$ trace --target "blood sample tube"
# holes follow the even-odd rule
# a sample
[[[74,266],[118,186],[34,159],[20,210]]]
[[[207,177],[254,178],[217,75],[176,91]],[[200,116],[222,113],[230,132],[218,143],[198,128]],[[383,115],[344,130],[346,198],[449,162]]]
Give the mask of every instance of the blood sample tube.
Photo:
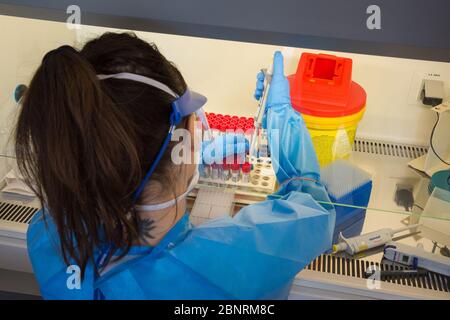
[[[226,181],[229,180],[230,176],[230,165],[226,163],[223,163],[222,166],[222,180]]]
[[[218,168],[219,166],[215,163],[214,162],[211,166],[211,178],[215,180],[219,178],[219,172]]]
[[[251,164],[249,162],[245,162],[242,166],[242,182],[244,183],[248,183],[250,182],[250,178]]]
[[[245,136],[248,141],[251,142],[253,137],[254,132],[254,128],[253,125],[247,125],[245,128],[244,133],[245,131]]]
[[[211,165],[207,164],[203,164],[201,165],[202,169],[202,173],[201,171],[203,177],[206,178],[210,178],[211,174]]]
[[[225,133],[227,129],[227,125],[223,123],[219,125],[220,134],[222,135],[225,134]]]
[[[231,166],[231,178],[233,182],[238,182],[240,178],[240,165],[237,163],[233,163]]]

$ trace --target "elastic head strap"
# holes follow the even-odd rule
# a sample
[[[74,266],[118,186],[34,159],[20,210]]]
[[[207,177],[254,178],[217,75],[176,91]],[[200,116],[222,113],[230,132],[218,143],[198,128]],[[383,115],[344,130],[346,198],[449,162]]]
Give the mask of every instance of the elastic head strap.
[[[105,75],[101,74],[97,75],[100,80],[111,79],[118,79],[129,80],[143,83],[156,88],[170,95],[176,99],[171,103],[172,111],[169,118],[170,124],[169,131],[156,157],[146,175],[136,191],[134,195],[133,202],[136,202],[142,193],[151,176],[166,150],[172,136],[172,134],[176,127],[182,120],[183,116],[178,105],[178,101],[186,95],[181,97],[166,85],[154,79],[133,73],[123,72],[121,73]],[[188,89],[186,93],[189,93]]]
[[[172,111],[170,118],[171,125],[177,125],[181,122],[182,116],[177,104],[177,100],[181,97],[166,85],[154,79],[144,76],[132,73],[123,72],[121,73],[106,75],[100,74],[96,76],[101,80],[110,79],[121,79],[134,81],[138,82],[143,83],[156,88],[170,95],[176,99],[171,103]]]

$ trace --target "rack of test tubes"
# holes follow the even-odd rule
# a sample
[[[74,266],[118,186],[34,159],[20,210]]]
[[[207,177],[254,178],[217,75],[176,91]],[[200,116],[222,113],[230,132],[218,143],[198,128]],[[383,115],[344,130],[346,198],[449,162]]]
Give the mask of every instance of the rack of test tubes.
[[[220,163],[204,164],[200,165],[200,176],[199,183],[213,186],[233,188],[253,192],[260,192],[269,194],[274,192],[276,188],[276,178],[272,166],[270,157],[251,157],[248,153],[244,159],[236,157],[229,158],[225,158]],[[240,133],[244,134],[247,140],[251,142],[254,131],[254,119],[250,118],[224,115],[211,113],[207,113],[207,117],[213,139],[218,135],[230,132]]]

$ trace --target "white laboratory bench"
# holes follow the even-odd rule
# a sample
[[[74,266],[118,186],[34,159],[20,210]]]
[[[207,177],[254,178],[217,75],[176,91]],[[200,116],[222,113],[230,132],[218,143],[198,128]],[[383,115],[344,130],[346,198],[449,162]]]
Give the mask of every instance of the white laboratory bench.
[[[404,214],[378,211],[369,208],[399,211],[404,209],[395,204],[394,195],[397,183],[408,183],[419,187],[423,178],[406,164],[413,158],[424,152],[422,147],[412,150],[409,154],[398,152],[385,151],[406,146],[375,142],[371,144],[365,140],[360,139],[350,160],[369,172],[373,173],[373,187],[370,201],[363,229],[363,234],[369,232],[388,227],[393,229],[405,226],[408,215]],[[398,283],[381,281],[372,290],[365,279],[357,275],[343,272],[345,261],[326,256],[322,256],[317,259],[329,268],[328,272],[315,267],[315,262],[298,274],[292,288],[289,299],[450,299],[450,293],[444,291]],[[0,292],[4,291],[32,295],[39,295],[37,284],[33,277],[26,250],[25,236],[27,224],[10,223],[0,220]],[[432,241],[419,236],[412,236],[399,241],[413,246],[423,243],[425,249],[431,251]],[[362,258],[361,263],[380,263],[382,256],[381,252]],[[415,190],[416,199],[423,208],[427,199],[420,195],[421,190]],[[331,264],[336,268],[331,271]]]

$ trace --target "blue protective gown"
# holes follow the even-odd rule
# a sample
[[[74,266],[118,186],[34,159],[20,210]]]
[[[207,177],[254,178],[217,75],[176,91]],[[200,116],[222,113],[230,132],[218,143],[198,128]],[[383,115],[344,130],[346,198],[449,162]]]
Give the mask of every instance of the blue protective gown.
[[[269,131],[269,140],[271,151],[279,147],[273,160],[275,172],[280,182],[285,182],[277,193],[265,201],[245,207],[233,217],[225,217],[209,221],[197,227],[191,227],[188,213],[174,226],[156,247],[133,247],[122,262],[104,273],[98,278],[94,276],[92,262],[87,265],[84,279],[78,289],[70,284],[73,277],[61,258],[58,236],[51,218],[47,213],[46,223],[42,220],[43,210],[35,215],[29,227],[27,238],[29,255],[43,297],[49,299],[91,299],[95,298],[116,299],[286,299],[294,277],[313,259],[331,247],[335,216],[333,208],[319,205],[315,200],[329,201],[326,191],[318,182],[290,178],[303,177],[319,181],[319,168],[309,135],[300,116],[290,105],[288,83],[280,70],[279,59],[276,55],[274,63],[274,74],[268,100],[267,129],[278,129],[283,141],[279,143]],[[100,255],[100,248],[96,253],[94,259]]]

